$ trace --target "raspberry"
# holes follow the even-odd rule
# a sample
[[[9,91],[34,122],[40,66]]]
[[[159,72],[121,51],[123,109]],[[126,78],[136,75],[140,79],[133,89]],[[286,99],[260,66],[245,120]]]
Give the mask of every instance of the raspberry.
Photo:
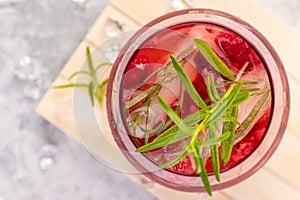
[[[190,156],[185,156],[180,162],[175,165],[172,166],[168,169],[184,174],[192,174],[194,173],[194,169],[192,167],[192,163],[189,157]]]
[[[139,54],[134,58],[128,67],[125,74],[124,88],[127,89],[131,89],[139,86],[147,76],[149,74],[145,73],[145,64],[147,64],[149,63],[149,59],[146,55],[142,54]]]
[[[139,49],[138,51],[131,60],[124,74],[125,75],[124,82],[124,88],[127,89],[134,89],[144,82],[146,78],[156,70],[161,67],[165,65],[166,62],[169,57],[170,52],[160,49],[146,48],[142,48],[144,49]]]
[[[250,62],[247,68],[246,67],[246,71],[250,71],[253,69],[253,65],[255,64],[259,64],[260,60],[254,51],[251,47],[247,42],[237,35],[232,33],[226,33],[222,32],[216,37],[215,42],[225,54],[230,63],[225,63],[230,66],[231,66],[237,70],[239,70],[246,62]]]

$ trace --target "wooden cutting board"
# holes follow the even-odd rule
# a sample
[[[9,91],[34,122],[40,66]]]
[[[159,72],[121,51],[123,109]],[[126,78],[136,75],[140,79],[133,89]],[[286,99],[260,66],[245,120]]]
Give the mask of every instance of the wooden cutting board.
[[[291,96],[291,112],[288,127],[282,142],[270,161],[259,172],[240,184],[222,191],[215,192],[211,199],[226,200],[277,200],[286,199],[295,200],[300,199],[300,174],[297,169],[300,165],[300,157],[297,152],[300,152],[300,102],[300,96],[299,92],[300,86],[300,74],[299,65],[297,61],[300,44],[300,36],[285,25],[280,23],[258,7],[245,0],[193,0],[195,7],[216,9],[230,13],[239,17],[250,23],[260,31],[271,43],[275,47],[283,62],[287,72],[290,84]],[[124,27],[124,31],[135,30],[151,20],[167,12],[170,8],[169,1],[152,0],[150,4],[148,0],[114,0],[104,10],[64,67],[52,85],[57,85],[69,83],[67,78],[74,72],[80,69],[86,59],[85,50],[87,45],[95,47],[108,39],[104,31],[107,18],[110,17],[120,22]],[[82,143],[82,139],[77,135],[78,127],[75,123],[73,104],[74,89],[65,89],[59,90],[49,89],[41,101],[36,110],[39,114],[51,123],[76,140]],[[161,199],[207,199],[208,197],[203,194],[194,194],[175,191],[156,184],[148,190]],[[99,143],[95,136],[91,135],[86,135],[90,143],[88,147],[92,152],[98,152]],[[121,158],[121,154],[107,153],[99,152],[100,157],[109,162],[110,157],[114,157],[121,162],[126,162],[124,158]],[[134,175],[126,174],[135,180],[143,183],[144,179],[142,175]],[[83,127],[89,128],[87,124]]]

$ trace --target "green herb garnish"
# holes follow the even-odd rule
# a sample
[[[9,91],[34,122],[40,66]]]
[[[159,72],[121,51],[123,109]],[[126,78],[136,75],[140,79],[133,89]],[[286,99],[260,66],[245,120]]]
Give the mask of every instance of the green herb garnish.
[[[223,165],[225,165],[229,162],[232,150],[234,143],[234,137],[236,128],[238,113],[238,106],[234,105],[236,106],[231,107],[226,111],[224,119],[226,120],[223,124],[222,134],[224,134],[229,133],[230,135],[228,139],[224,140],[221,144],[221,158]]]
[[[248,62],[244,64],[239,73],[235,76],[232,71],[228,68],[214,52],[205,41],[195,38],[194,42],[197,48],[213,67],[218,72],[231,81],[216,82],[212,74],[208,74],[206,84],[209,101],[202,99],[185,72],[182,66],[185,60],[180,57],[180,62],[172,54],[170,57],[174,68],[182,84],[188,93],[200,110],[187,116],[182,119],[177,112],[175,112],[161,96],[157,93],[157,97],[160,104],[165,112],[174,123],[171,127],[168,127],[156,137],[153,141],[138,148],[135,152],[147,152],[154,149],[167,146],[176,142],[184,140],[185,148],[180,155],[169,161],[160,165],[159,168],[168,168],[178,163],[186,156],[190,154],[193,158],[199,175],[208,194],[212,196],[212,193],[205,165],[208,156],[210,155],[215,177],[217,181],[221,181],[220,172],[220,159],[224,165],[229,161],[236,138],[236,131],[237,125],[241,125],[240,132],[240,138],[244,137],[245,135],[257,120],[258,110],[264,109],[266,105],[258,102],[259,105],[255,106],[247,119],[242,124],[237,121],[238,115],[238,106],[248,100],[251,95],[260,90],[260,88],[250,87],[248,86],[257,84],[257,81],[241,81],[240,79],[245,70],[248,65]],[[141,92],[141,98],[133,97],[134,103],[124,104],[127,109],[144,99],[148,98],[148,94],[152,93],[153,87]],[[159,71],[166,70],[172,75],[172,80],[175,78],[169,65]],[[219,87],[226,87],[226,92],[218,90]],[[218,127],[220,123],[224,124],[221,131]],[[201,133],[203,141],[198,140]],[[266,103],[267,100],[264,98],[260,100]],[[158,85],[162,86],[163,82],[162,80]],[[219,155],[219,145],[222,149]],[[199,152],[202,148],[202,154]],[[249,87],[243,88],[244,85]],[[207,102],[211,102],[210,106]]]
[[[108,79],[103,80],[102,82],[98,83],[97,75],[97,71],[101,68],[107,66],[112,66],[112,63],[107,62],[103,63],[102,63],[95,68],[94,65],[90,51],[89,47],[86,48],[86,52],[88,67],[89,71],[83,70],[77,71],[70,75],[68,79],[69,80],[70,80],[77,76],[81,74],[89,76],[91,79],[89,83],[73,83],[62,85],[53,86],[53,88],[58,89],[66,88],[83,87],[88,89],[89,94],[92,106],[94,106],[94,98],[95,96],[100,105],[102,104],[104,96],[105,96],[106,87],[108,82]]]
[[[174,66],[175,70],[177,71],[178,75],[180,78],[187,91],[196,104],[202,109],[206,111],[207,111],[207,106],[198,93],[191,82],[181,66],[174,56],[171,55],[170,57]]]
[[[202,54],[207,60],[216,70],[217,71],[224,76],[230,79],[234,79],[234,76],[232,72],[216,54],[210,47],[206,42],[200,39],[195,39],[194,42],[197,47]]]

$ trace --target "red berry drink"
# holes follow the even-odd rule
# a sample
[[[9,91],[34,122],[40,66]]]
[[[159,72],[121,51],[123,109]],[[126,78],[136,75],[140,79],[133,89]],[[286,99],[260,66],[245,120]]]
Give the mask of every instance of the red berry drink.
[[[184,118],[200,110],[184,88],[180,92],[180,80],[173,71],[165,72],[164,70],[170,61],[170,54],[180,57],[193,43],[193,39],[198,38],[206,41],[215,52],[232,71],[236,75],[242,66],[247,62],[249,63],[240,80],[258,82],[254,85],[258,89],[270,88],[268,74],[260,57],[247,41],[238,35],[222,27],[211,24],[192,22],[174,25],[156,33],[141,45],[133,54],[125,70],[122,82],[122,104],[124,108],[133,99],[151,87],[158,83],[162,83],[161,88],[157,89],[157,94],[163,97],[174,110],[180,106],[179,117]],[[128,124],[127,128],[132,141],[138,148],[152,141],[158,136],[173,125],[173,123],[167,125],[169,118],[159,103],[154,93],[149,99],[144,99],[128,108],[123,114],[124,119]],[[251,126],[251,130],[242,139],[234,145],[230,161],[225,165],[221,165],[221,171],[235,166],[252,153],[255,148],[259,145],[265,134],[270,117],[271,105],[271,98],[269,98],[267,105],[260,113],[256,123]],[[186,61],[182,66],[200,96],[207,102],[207,106],[211,104],[207,91],[207,76],[210,72],[219,83],[229,81],[216,71],[197,49],[191,48],[190,52],[187,52]],[[166,146],[152,150],[145,155],[159,166],[177,156],[184,150],[185,140],[183,140]],[[196,175],[196,169],[194,161],[191,154],[187,154],[179,163],[168,168],[171,171],[188,175]],[[258,100],[259,96],[258,92],[253,92],[251,97],[244,103],[239,106],[239,121],[243,122],[248,115],[254,103]],[[206,168],[209,173],[213,173],[210,156],[208,155],[206,159]],[[225,87],[219,87],[218,90],[221,94]],[[163,123],[165,127],[159,128]],[[167,79],[173,79],[170,81],[164,81]]]
[[[287,123],[287,118],[289,111],[289,92],[286,77],[281,62],[273,48],[261,34],[248,24],[233,16],[213,10],[192,9],[170,13],[151,22],[136,33],[124,47],[114,65],[110,77],[107,93],[107,109],[110,126],[114,137],[117,144],[132,165],[151,179],[165,186],[178,190],[194,192],[205,191],[211,194],[210,185],[212,190],[219,190],[236,184],[253,174],[268,160],[278,145],[280,141]]]

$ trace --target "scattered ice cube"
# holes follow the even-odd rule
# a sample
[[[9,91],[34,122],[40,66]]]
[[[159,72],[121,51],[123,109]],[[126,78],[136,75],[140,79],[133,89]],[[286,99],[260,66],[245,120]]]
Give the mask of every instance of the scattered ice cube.
[[[36,80],[27,81],[27,82],[24,87],[23,92],[24,96],[31,99],[36,100],[40,98],[42,94],[50,85],[50,81],[45,77],[42,77]]]
[[[35,80],[43,76],[46,76],[48,73],[47,69],[42,67],[34,60],[30,57],[28,56],[24,56],[23,58],[19,60],[19,64],[15,66],[14,71],[14,75],[21,80]]]
[[[121,36],[122,31],[123,33],[123,25],[121,25],[119,21],[113,19],[108,17],[106,21],[105,28],[105,32],[108,37],[113,38],[120,38]]]
[[[55,158],[57,151],[56,147],[52,145],[48,144],[42,147],[39,153],[39,166],[42,171],[44,171],[49,170],[52,165],[54,164],[55,160]]]
[[[41,92],[39,88],[38,87],[26,86],[23,91],[24,96],[28,98],[36,100],[40,98],[41,96]]]
[[[86,3],[87,0],[72,0],[73,2],[79,5]]]
[[[55,161],[51,158],[49,157],[41,157],[39,163],[39,167],[40,165],[41,170],[48,170],[50,167],[54,162]]]
[[[23,93],[25,97],[32,99],[39,99],[41,95],[50,84],[49,76],[49,72],[46,68],[41,66],[38,62],[27,55],[25,55],[24,57],[19,60],[18,66],[17,64],[14,69],[14,74],[19,80],[24,81],[26,81],[21,85],[25,86],[23,88]]]
[[[18,78],[22,80],[26,80],[34,78],[33,77],[32,70],[33,72],[32,66],[32,62],[30,57],[29,56],[25,56],[19,60],[19,64],[15,66],[14,71],[14,75]]]
[[[27,65],[31,63],[31,58],[28,56],[24,56],[19,62],[20,65],[23,66]]]

